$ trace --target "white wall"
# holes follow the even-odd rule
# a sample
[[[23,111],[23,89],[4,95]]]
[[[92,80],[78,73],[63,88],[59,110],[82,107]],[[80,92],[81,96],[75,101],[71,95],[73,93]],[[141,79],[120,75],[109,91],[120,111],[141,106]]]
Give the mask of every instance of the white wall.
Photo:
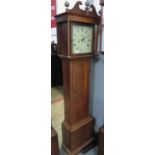
[[[57,43],[57,37],[56,28],[51,28],[51,41],[55,41],[53,42]]]

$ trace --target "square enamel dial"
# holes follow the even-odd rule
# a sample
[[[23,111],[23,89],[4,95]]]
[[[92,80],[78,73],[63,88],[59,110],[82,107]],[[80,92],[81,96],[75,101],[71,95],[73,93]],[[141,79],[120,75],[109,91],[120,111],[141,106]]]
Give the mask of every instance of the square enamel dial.
[[[83,25],[73,24],[72,27],[72,53],[75,54],[83,54],[90,53],[92,52],[93,42],[93,26]]]

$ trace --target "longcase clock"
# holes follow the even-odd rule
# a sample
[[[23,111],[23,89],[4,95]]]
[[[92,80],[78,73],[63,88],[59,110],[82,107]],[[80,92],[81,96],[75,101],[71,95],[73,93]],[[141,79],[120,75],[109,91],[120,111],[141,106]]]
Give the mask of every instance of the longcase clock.
[[[68,9],[63,13],[56,16],[57,25],[58,47],[58,56],[62,59],[63,73],[64,92],[65,106],[65,119],[62,125],[63,139],[63,146],[69,155],[74,155],[80,151],[94,140],[94,125],[95,121],[93,117],[89,114],[90,83],[91,61],[93,57],[97,54],[97,49],[98,27],[100,23],[100,18],[97,14],[94,6],[92,5],[83,10],[78,7],[82,4],[79,0],[72,9]]]

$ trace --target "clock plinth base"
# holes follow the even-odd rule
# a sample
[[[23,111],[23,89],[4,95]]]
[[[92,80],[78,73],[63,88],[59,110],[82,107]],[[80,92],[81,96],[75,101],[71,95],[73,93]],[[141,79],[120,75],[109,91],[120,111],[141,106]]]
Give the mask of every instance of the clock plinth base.
[[[63,135],[63,147],[68,154],[71,155],[75,155],[81,151],[81,150],[92,142],[93,142],[94,138],[94,125],[95,121],[94,118],[90,117],[87,118],[73,125],[68,124],[65,120],[62,125]]]

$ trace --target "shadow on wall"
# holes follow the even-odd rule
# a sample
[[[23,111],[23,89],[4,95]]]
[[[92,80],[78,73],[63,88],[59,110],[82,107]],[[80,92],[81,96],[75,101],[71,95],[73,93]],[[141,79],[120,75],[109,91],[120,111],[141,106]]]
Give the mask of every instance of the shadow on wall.
[[[96,121],[97,128],[101,127],[104,123],[104,55],[100,54],[100,55],[94,58],[92,64],[91,82],[91,95],[90,99],[91,103],[91,114],[95,117]]]

